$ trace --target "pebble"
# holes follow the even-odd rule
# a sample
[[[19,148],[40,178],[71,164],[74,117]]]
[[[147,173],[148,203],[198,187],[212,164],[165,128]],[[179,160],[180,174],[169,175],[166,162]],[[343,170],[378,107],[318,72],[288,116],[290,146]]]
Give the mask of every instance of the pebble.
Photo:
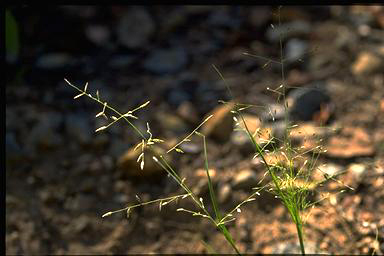
[[[374,53],[366,52],[366,51],[359,54],[356,60],[353,64],[351,68],[352,71],[354,75],[357,75],[370,74],[374,72],[379,70],[383,63],[383,60],[379,57],[373,54]]]
[[[310,87],[301,88],[293,91],[288,94],[288,98],[289,114],[292,119],[296,121],[309,121],[313,119],[315,114],[321,111],[330,101],[330,97],[324,88],[323,84],[319,82],[315,84]]]
[[[331,137],[326,146],[327,151],[325,153],[327,156],[337,158],[349,158],[365,156],[371,156],[375,153],[375,149],[371,138],[367,132],[363,128],[357,127],[346,127],[342,129],[342,130],[340,135]]]
[[[252,170],[246,169],[244,170],[242,170],[236,173],[231,183],[232,188],[235,189],[250,189],[255,186],[256,186],[259,181],[256,175]]]
[[[175,134],[179,135],[187,133],[190,129],[189,130],[189,125],[186,124],[183,119],[178,116],[171,113],[172,112],[165,113],[167,112],[158,112],[155,117],[157,121],[161,126],[165,132],[169,132],[170,131]]]
[[[117,27],[117,34],[119,42],[123,45],[129,48],[140,48],[147,44],[155,31],[156,26],[150,15],[145,8],[139,7],[130,7],[127,11],[122,17]]]
[[[85,28],[85,34],[90,41],[97,45],[102,46],[108,44],[110,37],[110,31],[108,28],[108,27],[100,25],[90,25]]]
[[[179,106],[176,111],[178,115],[184,119],[192,124],[195,124],[199,122],[199,116],[193,104],[189,101],[183,101]]]
[[[166,171],[157,163],[153,159],[153,154],[150,150],[146,149],[144,151],[144,167],[142,171],[140,167],[140,162],[136,162],[138,158],[141,153],[141,147],[134,151],[134,147],[129,149],[118,158],[117,164],[118,168],[124,171],[124,176],[133,177],[144,177],[142,178],[153,176],[157,176],[162,174],[166,174]],[[172,159],[169,154],[164,154],[165,150],[153,144],[153,148],[159,155],[163,155],[166,160],[170,164]]]
[[[175,47],[169,48],[157,49],[150,53],[150,54],[143,63],[143,67],[149,71],[160,75],[177,73],[185,68],[188,63],[188,55],[185,49],[181,47]]]
[[[286,60],[288,63],[292,63],[297,61],[301,59],[305,54],[308,50],[309,47],[307,41],[301,40],[296,38],[292,38],[286,43],[285,52],[285,56]]]
[[[357,179],[359,180],[362,176],[367,170],[367,168],[364,164],[358,163],[352,163],[347,167],[348,171],[352,172]]]
[[[41,56],[37,58],[36,63],[35,62],[36,67],[43,69],[56,69],[65,68],[73,64],[74,59],[69,55],[65,53],[49,53]]]
[[[233,120],[231,111],[235,105],[232,103],[227,104],[219,105],[206,116],[213,115],[208,121],[203,124],[201,130],[204,135],[209,136],[216,139],[220,141],[229,141],[230,137],[233,130]]]
[[[6,142],[6,162],[9,163],[19,160],[23,157],[24,153],[16,139],[15,134],[12,132],[7,131],[5,140]]]
[[[224,203],[228,201],[231,197],[231,191],[232,193],[231,186],[228,184],[226,183],[221,186],[220,187],[218,191],[218,199],[219,203]]]
[[[283,105],[281,104],[273,103],[271,104],[267,104],[266,107],[266,111],[264,111],[261,115],[261,120],[264,122],[274,122],[279,120],[283,120],[285,115],[285,109]]]
[[[65,121],[66,132],[71,139],[75,139],[78,143],[85,145],[90,144],[92,140],[94,131],[91,126],[89,122],[89,117],[85,115],[74,114],[70,114],[66,116]]]
[[[303,36],[307,36],[311,31],[311,27],[309,23],[305,21],[301,20],[297,20],[291,22],[285,23],[280,26],[274,25],[274,29],[270,26],[267,31],[266,34],[267,39],[272,42],[279,42],[279,37],[281,32],[281,37],[283,41],[288,38]]]

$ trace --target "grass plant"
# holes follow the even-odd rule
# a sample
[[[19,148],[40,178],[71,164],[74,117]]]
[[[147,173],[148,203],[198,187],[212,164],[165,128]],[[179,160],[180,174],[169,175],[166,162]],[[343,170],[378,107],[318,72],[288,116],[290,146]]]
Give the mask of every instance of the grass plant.
[[[185,193],[145,202],[141,202],[113,211],[109,211],[101,216],[106,217],[119,212],[126,212],[128,217],[133,209],[150,204],[158,204],[160,210],[166,205],[179,200],[191,199],[196,209],[177,208],[177,210],[208,219],[219,231],[237,254],[241,254],[234,239],[227,228],[227,223],[236,219],[236,214],[241,214],[241,207],[245,204],[256,200],[262,190],[266,190],[272,193],[283,203],[296,227],[301,254],[305,255],[305,239],[303,225],[303,210],[314,205],[320,201],[312,202],[308,201],[308,195],[313,189],[329,180],[336,180],[336,176],[331,176],[324,174],[324,179],[317,182],[311,181],[311,173],[316,170],[316,162],[322,150],[321,146],[316,146],[310,149],[294,148],[290,138],[290,130],[298,125],[290,123],[288,112],[288,105],[286,97],[286,91],[288,87],[285,80],[285,60],[283,56],[283,48],[282,39],[280,33],[280,59],[276,60],[248,53],[246,55],[257,58],[266,62],[263,67],[273,64],[278,64],[281,68],[281,84],[274,89],[268,88],[271,92],[277,93],[279,101],[283,101],[285,112],[285,127],[283,139],[273,137],[261,144],[257,142],[258,131],[251,133],[242,112],[254,105],[235,102],[232,112],[237,129],[242,129],[248,136],[254,149],[254,158],[259,157],[265,166],[266,171],[265,176],[269,176],[271,181],[264,184],[262,179],[258,187],[254,188],[252,193],[243,201],[226,213],[222,212],[215,193],[209,172],[208,153],[206,136],[199,131],[200,127],[212,117],[212,115],[206,118],[188,135],[168,150],[165,154],[175,152],[181,154],[184,152],[178,147],[183,143],[189,141],[192,136],[198,136],[202,139],[204,158],[204,167],[206,171],[211,207],[214,211],[211,214],[202,198],[193,193],[185,178],[181,177],[166,159],[164,155],[160,155],[153,147],[157,143],[165,142],[158,138],[154,138],[148,123],[146,132],[142,131],[132,123],[132,119],[138,119],[136,113],[141,109],[150,105],[148,101],[128,112],[120,112],[110,104],[102,100],[98,91],[93,95],[87,92],[88,82],[83,89],[64,79],[67,84],[80,93],[73,98],[77,99],[84,95],[102,106],[102,110],[95,117],[112,118],[109,124],[96,129],[96,133],[105,130],[120,121],[125,121],[139,137],[140,141],[134,149],[142,151],[137,160],[142,170],[145,164],[145,149],[150,150],[156,163],[183,189]],[[271,149],[286,158],[284,162],[278,161],[272,163],[266,159],[266,155]],[[304,154],[311,153],[311,160],[303,163],[298,169],[295,164]],[[213,68],[224,82],[230,95],[233,99],[232,93],[223,75],[215,65]],[[278,15],[280,27],[280,7]]]

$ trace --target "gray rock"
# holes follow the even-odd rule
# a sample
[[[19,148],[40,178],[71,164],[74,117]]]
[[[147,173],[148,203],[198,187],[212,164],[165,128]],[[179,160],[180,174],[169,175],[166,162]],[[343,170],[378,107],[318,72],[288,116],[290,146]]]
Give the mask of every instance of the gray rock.
[[[36,67],[43,69],[57,69],[66,67],[73,64],[74,60],[71,56],[65,53],[49,53],[51,54],[46,54],[39,57],[35,63]]]
[[[48,112],[46,113],[41,113],[38,119],[38,123],[33,126],[30,131],[27,138],[28,142],[26,147],[30,152],[34,152],[35,149],[44,149],[42,150],[53,148],[60,146],[64,142],[58,130],[63,123],[63,119],[62,115],[57,112]]]
[[[281,37],[283,41],[287,39],[288,38],[290,38],[298,36],[306,36],[310,33],[311,29],[310,25],[308,22],[300,20],[296,20],[288,23],[281,24],[281,26],[274,25],[272,28],[272,26],[267,30],[266,35],[269,41],[274,42],[278,42],[279,40],[280,34],[281,32]]]
[[[294,243],[280,242],[278,243],[277,243],[272,252],[272,254],[300,254],[301,252],[300,246],[298,242]],[[305,251],[308,255],[309,254],[326,253],[317,248],[319,247],[314,244],[314,243],[306,241],[304,245],[305,247]]]
[[[307,51],[308,49],[308,44],[306,41],[294,38],[288,41],[285,48],[285,57],[289,64],[290,63],[295,62],[302,58]]]
[[[178,147],[186,153],[193,154],[197,154],[201,152],[202,151],[202,147],[198,144],[193,142],[184,142]]]
[[[112,58],[109,63],[110,67],[115,68],[121,68],[126,67],[130,65],[135,61],[135,57],[132,55],[117,55]]]
[[[6,132],[6,160],[7,164],[18,161],[23,158],[25,153],[24,152],[21,147],[17,141],[14,133],[12,132]]]
[[[289,111],[290,117],[294,120],[308,121],[311,120],[314,114],[321,109],[321,104],[326,104],[330,102],[330,97],[325,89],[324,84],[319,82],[309,87],[297,89],[288,94],[288,102],[292,102],[289,107]]]
[[[273,122],[284,119],[285,113],[285,109],[283,105],[281,104],[271,103],[273,104],[269,104],[266,106],[266,110],[261,114],[261,118],[263,122]]]
[[[176,73],[184,69],[188,62],[188,57],[187,53],[185,49],[180,47],[176,47],[174,48],[154,50],[148,57],[143,64],[144,68],[154,73],[159,74],[169,74]]]
[[[146,44],[149,40],[155,30],[155,25],[150,15],[147,10],[141,7],[133,7],[128,10],[121,19],[118,25],[117,32],[119,42],[125,46],[129,48],[139,48]]]
[[[70,114],[66,116],[65,123],[66,131],[68,135],[72,138],[76,139],[80,144],[88,144],[91,142],[93,133],[94,132],[89,122],[89,117],[85,115],[71,114]]]
[[[109,41],[110,35],[110,31],[106,26],[98,25],[91,25],[85,28],[85,33],[88,39],[95,44],[98,45],[102,46],[106,45]]]

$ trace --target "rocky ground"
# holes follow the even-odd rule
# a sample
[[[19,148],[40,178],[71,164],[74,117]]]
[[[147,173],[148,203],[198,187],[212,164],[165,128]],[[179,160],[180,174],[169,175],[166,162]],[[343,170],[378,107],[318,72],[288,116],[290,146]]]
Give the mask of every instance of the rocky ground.
[[[278,94],[272,91],[281,84],[281,65],[251,55],[258,55],[277,60],[280,56],[279,33],[282,32],[285,80],[290,120],[299,125],[290,132],[296,146],[310,149],[320,143],[326,151],[317,160],[312,180],[321,179],[323,173],[338,174],[337,179],[311,189],[311,201],[324,199],[304,212],[306,250],[311,253],[354,254],[384,254],[384,82],[384,8],[380,6],[286,7],[281,8],[281,27],[276,16],[276,8],[257,6],[163,6],[129,7],[62,6],[58,7],[9,7],[18,25],[20,38],[20,51],[18,55],[7,53],[6,118],[6,254],[209,253],[211,248],[220,253],[234,253],[223,237],[207,220],[176,211],[179,207],[193,209],[193,204],[185,199],[159,208],[157,204],[136,208],[127,219],[125,213],[102,218],[102,214],[135,203],[178,194],[184,192],[148,156],[143,171],[136,162],[137,154],[131,150],[141,140],[127,124],[119,123],[99,133],[93,132],[107,122],[102,118],[93,118],[103,107],[83,97],[73,101],[76,92],[63,81],[64,77],[81,87],[88,81],[91,94],[99,91],[101,98],[123,112],[150,100],[150,104],[137,113],[139,120],[133,122],[144,132],[148,121],[154,136],[165,140],[159,150],[169,148],[189,133],[211,112],[215,116],[199,130],[208,136],[208,156],[212,178],[223,211],[230,210],[249,195],[266,172],[258,157],[253,159],[252,147],[242,132],[234,130],[231,108],[217,101],[233,101],[257,105],[244,111],[245,119],[252,132],[260,128],[257,140],[281,137],[284,126],[284,109]],[[256,200],[243,206],[228,227],[242,253],[299,253],[295,227],[283,206],[270,194],[262,192]],[[208,202],[209,197],[203,162],[201,138],[193,136],[190,142],[179,146],[185,154],[171,153],[169,159],[181,177],[185,177],[192,190]],[[231,96],[211,64],[221,71],[232,91]],[[298,165],[312,157],[310,153],[298,158]],[[267,156],[270,162],[282,156],[272,152]]]

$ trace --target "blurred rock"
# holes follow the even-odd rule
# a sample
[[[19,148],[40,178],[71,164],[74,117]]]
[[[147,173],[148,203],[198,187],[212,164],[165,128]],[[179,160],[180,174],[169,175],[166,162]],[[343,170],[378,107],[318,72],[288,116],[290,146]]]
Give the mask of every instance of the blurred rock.
[[[150,15],[145,8],[141,7],[130,7],[124,14],[119,22],[117,29],[117,34],[119,42],[123,45],[129,48],[140,48],[146,45],[151,37],[155,31],[155,25]]]
[[[256,28],[258,28],[265,25],[270,17],[270,11],[271,13],[270,7],[266,6],[259,6],[253,7],[254,6],[250,7],[250,12],[248,18],[248,23],[252,26]]]
[[[369,74],[379,70],[383,63],[383,60],[379,57],[369,52],[361,52],[357,58],[357,59],[353,64],[351,68],[352,71],[354,75],[356,75]]]
[[[256,175],[252,170],[246,169],[244,170],[242,170],[236,173],[231,183],[232,188],[235,189],[251,189],[251,188],[256,186],[259,181],[258,177]]]
[[[233,15],[231,15],[230,10],[224,6],[221,6],[218,8],[213,12],[211,12],[206,22],[210,25],[213,26],[223,27],[232,29],[237,28],[240,26],[241,22],[239,18]]]
[[[342,130],[340,135],[334,136],[328,141],[326,147],[327,151],[325,154],[330,157],[339,158],[350,158],[364,156],[372,156],[375,152],[374,144],[370,136],[363,128],[355,127],[346,127],[342,129]]]
[[[281,35],[282,41],[284,41],[288,38],[297,37],[308,36],[311,30],[311,27],[309,23],[303,20],[298,20],[290,22],[281,24],[281,26],[276,25],[275,23],[273,27],[271,25],[266,32],[266,36],[270,42],[277,42],[279,41],[280,33]]]
[[[6,159],[6,163],[7,165],[19,162],[20,164],[21,159],[25,157],[25,153],[24,152],[17,141],[15,136],[13,132],[8,132],[7,130],[5,139],[6,145],[6,153],[5,151]]]
[[[218,194],[218,199],[219,203],[223,203],[228,202],[231,197],[232,190],[230,185],[226,183],[219,187]]]
[[[244,131],[234,131],[231,135],[231,141],[234,145],[238,146],[240,150],[244,155],[248,155],[252,153],[255,153],[255,149],[251,140],[247,133]],[[256,142],[257,143],[261,146],[264,146],[272,136],[272,128],[268,127],[261,127],[256,134],[254,133],[254,138]]]
[[[307,41],[302,40],[295,38],[293,38],[287,41],[285,48],[285,58],[288,63],[292,63],[300,60],[305,55],[308,50],[309,47]]]
[[[199,144],[192,142],[184,142],[178,147],[186,153],[193,154],[197,154],[201,152],[202,150],[202,146]]]
[[[290,129],[289,135],[292,141],[296,144],[302,144],[300,145],[304,147],[304,149],[308,150],[315,147],[320,144],[320,140],[326,139],[330,136],[336,132],[336,128],[316,126],[313,122],[306,122],[304,123],[299,123],[297,127]]]
[[[281,242],[277,244],[276,244],[272,250],[272,254],[286,254],[284,255],[291,254],[300,254],[301,250],[300,248],[300,244],[298,242],[294,243]],[[326,253],[318,248],[318,247],[315,243],[306,241],[305,244],[305,253],[308,254],[322,254]]]
[[[207,122],[203,124],[201,130],[204,135],[211,137],[223,142],[228,141],[233,130],[233,120],[231,112],[234,106],[233,103],[224,104],[217,107],[206,116],[213,115]]]
[[[191,124],[195,124],[199,122],[200,121],[199,118],[198,114],[193,104],[189,101],[183,101],[179,106],[176,111],[177,111],[177,114],[185,120],[191,123]]]
[[[361,180],[362,176],[368,171],[368,169],[366,165],[361,163],[351,163],[347,168],[349,172],[352,172],[355,177],[359,180]]]
[[[51,149],[60,146],[63,142],[63,140],[61,136],[51,127],[43,123],[39,123],[33,127],[30,132],[28,140],[30,144],[33,148],[33,146],[38,149],[45,150]]]
[[[108,28],[108,27],[100,25],[90,25],[85,28],[85,33],[88,39],[96,45],[101,46],[106,46],[109,41],[110,35],[110,31]]]
[[[126,54],[120,54],[112,57],[109,63],[109,65],[111,68],[120,69],[126,67],[127,67],[132,64],[133,64],[136,59],[135,56]]]
[[[318,83],[313,86],[304,88],[297,89],[289,93],[287,101],[288,101],[289,111],[290,117],[295,121],[309,121],[314,119],[315,115],[322,111],[326,111],[327,106],[330,102],[330,97],[324,87],[322,83]]]
[[[29,137],[27,138],[28,142],[26,146],[28,150],[40,149],[45,150],[57,147],[61,145],[63,141],[61,134],[57,133],[59,128],[63,122],[63,117],[60,113],[51,111],[51,112],[42,113],[38,118],[37,124],[32,127],[29,133]]]
[[[157,163],[153,159],[154,154],[148,149],[144,149],[144,167],[142,171],[140,168],[140,162],[137,162],[138,157],[141,153],[141,146],[135,151],[133,146],[132,148],[128,149],[125,153],[120,156],[117,162],[117,166],[124,171],[124,176],[133,177],[141,177],[146,178],[152,176],[157,176],[160,174],[166,174],[166,171]],[[153,148],[158,155],[163,155],[169,164],[171,161],[171,157],[169,154],[165,154],[165,150],[160,147],[153,145],[152,149]]]
[[[109,148],[108,153],[111,157],[116,158],[117,158],[126,151],[130,148],[129,144],[130,143],[126,142],[120,138],[116,138],[114,135],[111,139],[111,141],[109,144]]]
[[[65,121],[65,125],[67,134],[69,135],[71,139],[75,139],[79,144],[86,145],[91,143],[94,131],[90,125],[88,116],[75,114],[70,114],[66,116]]]
[[[247,126],[247,128],[251,134],[254,134],[260,127],[261,129],[261,122],[258,116],[249,114],[242,114],[242,118],[239,116],[237,117],[239,125],[235,128],[238,128],[245,129]],[[244,124],[245,121],[245,125]],[[244,126],[246,125],[246,127]]]
[[[165,74],[171,74],[176,73],[184,69],[188,63],[188,57],[187,53],[185,49],[181,47],[173,47],[175,48],[161,49],[157,49],[152,52],[143,63],[144,68],[156,74],[164,75]]]
[[[36,61],[36,67],[43,69],[59,69],[67,67],[72,65],[74,61],[73,56],[72,58],[69,54],[63,53],[48,53],[39,57]]]
[[[340,165],[332,163],[327,163],[317,167],[311,174],[313,179],[318,182],[321,181],[323,181],[325,179],[324,174],[331,176],[335,175],[342,171],[343,171],[343,167]]]
[[[168,113],[162,112],[158,112],[156,115],[156,119],[157,121],[161,126],[165,132],[169,132],[170,131],[177,135],[185,134],[189,131],[189,127],[184,121],[184,120],[177,116],[169,112]]]
[[[266,110],[262,113],[261,118],[262,121],[265,122],[275,122],[275,121],[284,119],[285,113],[285,109],[283,105],[281,104],[271,103],[273,104],[267,104],[266,106]]]

